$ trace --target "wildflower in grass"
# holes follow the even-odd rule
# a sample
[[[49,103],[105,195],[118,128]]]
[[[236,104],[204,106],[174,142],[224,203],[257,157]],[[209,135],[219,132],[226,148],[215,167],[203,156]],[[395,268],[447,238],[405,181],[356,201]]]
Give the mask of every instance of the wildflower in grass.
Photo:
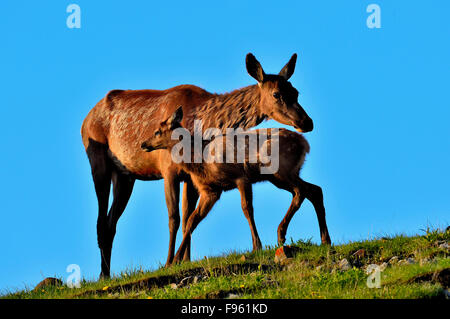
[[[242,284],[241,283],[240,288],[244,288],[245,286],[246,285]]]
[[[153,299],[153,297],[152,296],[148,296],[147,299]]]
[[[106,286],[101,289],[104,291],[105,291],[109,289],[109,286]]]

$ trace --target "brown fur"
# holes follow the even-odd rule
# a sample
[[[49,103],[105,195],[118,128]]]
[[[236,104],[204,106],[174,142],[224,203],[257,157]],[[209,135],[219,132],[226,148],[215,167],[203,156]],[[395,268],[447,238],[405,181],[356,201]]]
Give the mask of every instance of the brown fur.
[[[294,132],[281,128],[277,133],[268,134],[268,139],[254,150],[256,154],[251,154],[247,139],[245,144],[246,154],[244,163],[238,163],[235,156],[233,163],[227,162],[222,163],[212,162],[194,163],[194,156],[187,162],[178,164],[183,170],[189,173],[192,181],[200,194],[200,201],[196,209],[188,220],[182,243],[173,261],[180,261],[186,249],[187,240],[201,220],[205,218],[223,191],[238,188],[241,194],[242,207],[251,229],[254,249],[261,249],[261,244],[254,221],[252,203],[251,184],[262,181],[269,181],[278,187],[290,191],[294,197],[290,207],[278,230],[278,239],[280,244],[284,243],[288,225],[292,217],[299,208],[304,198],[309,198],[315,206],[319,221],[322,240],[323,244],[331,244],[325,220],[325,211],[320,187],[305,182],[298,177],[306,155],[310,149],[309,144],[303,136]],[[152,137],[143,142],[141,146],[144,150],[151,151],[158,149],[166,149],[172,152],[173,147],[180,141],[172,139],[172,131],[181,125],[175,121],[181,121],[182,113],[180,108],[172,117],[161,123],[161,127],[156,130]],[[261,154],[267,154],[266,150],[273,150],[270,146],[275,139],[279,140],[279,167],[275,174],[261,174],[260,168],[267,165],[261,162]],[[233,147],[236,155],[238,144],[228,145],[226,135],[217,136],[211,143],[223,145],[224,155],[227,147]],[[258,134],[263,130],[252,130],[243,134]],[[258,160],[254,163],[248,160],[253,155]],[[194,145],[192,138],[191,142],[193,151]]]
[[[224,128],[229,127],[241,127],[248,128],[256,125],[265,119],[270,118],[304,131],[311,131],[313,127],[312,121],[297,101],[297,92],[288,81],[295,68],[296,55],[294,55],[278,75],[266,75],[253,55],[249,54],[246,61],[248,73],[257,80],[258,84],[225,94],[213,94],[193,85],[181,85],[165,90],[113,90],[97,103],[84,120],[81,130],[82,139],[90,161],[99,204],[99,216],[97,224],[98,240],[102,256],[102,276],[109,276],[110,252],[117,222],[125,208],[132,191],[135,179],[151,180],[164,178],[166,201],[168,207],[170,236],[169,250],[166,266],[172,261],[176,235],[179,224],[179,182],[185,180],[183,194],[189,198],[183,198],[183,228],[194,207],[198,197],[187,175],[171,162],[169,154],[163,150],[147,153],[141,151],[140,144],[181,104],[185,115],[183,125],[192,131],[194,119],[203,119],[203,129],[210,127]],[[115,189],[114,200],[109,214],[107,210],[111,180]],[[272,96],[276,91],[281,95],[277,99]],[[189,247],[184,258],[189,259]]]

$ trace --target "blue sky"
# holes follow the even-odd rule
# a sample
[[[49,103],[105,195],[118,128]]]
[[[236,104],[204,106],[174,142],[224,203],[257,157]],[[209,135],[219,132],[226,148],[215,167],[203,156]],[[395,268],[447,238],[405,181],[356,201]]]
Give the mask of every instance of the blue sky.
[[[277,73],[295,51],[299,56],[292,83],[300,92],[299,101],[314,121],[316,130],[305,135],[312,147],[301,175],[304,179],[323,187],[328,225],[333,243],[398,233],[415,234],[428,225],[445,226],[449,224],[450,209],[449,182],[450,144],[449,61],[450,51],[448,15],[450,3],[446,1],[281,1],[160,2],[80,1],[2,1],[0,5],[0,75],[3,149],[0,164],[2,168],[0,242],[0,290],[31,287],[47,276],[67,277],[66,265],[79,264],[84,278],[95,279],[101,270],[96,238],[97,204],[88,161],[81,142],[80,126],[89,111],[110,89],[164,89],[180,84],[195,84],[212,92],[226,92],[255,83],[245,70],[245,55],[250,51],[260,60],[267,73]],[[119,223],[113,249],[112,268],[116,273],[128,267],[156,268],[165,261],[168,245],[168,219],[161,182],[137,182],[130,202]],[[241,210],[238,191],[232,191],[225,194],[193,235],[193,256],[217,255],[232,250],[251,250],[251,237],[248,225]],[[276,244],[276,230],[291,201],[291,195],[265,182],[254,186],[255,218],[263,245]],[[319,240],[319,229],[312,205],[306,201],[291,223],[286,238]],[[66,8],[71,2],[81,6],[81,29],[68,29]],[[368,29],[366,6],[375,2],[381,7],[381,29]],[[280,127],[278,123],[270,121],[264,127]]]

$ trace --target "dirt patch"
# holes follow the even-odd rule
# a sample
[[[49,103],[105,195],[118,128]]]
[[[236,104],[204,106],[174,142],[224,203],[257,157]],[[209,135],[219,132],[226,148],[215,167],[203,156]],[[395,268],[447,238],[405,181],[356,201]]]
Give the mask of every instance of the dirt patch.
[[[161,288],[170,284],[179,284],[184,279],[188,277],[194,277],[196,276],[200,278],[226,276],[236,274],[240,274],[249,273],[257,271],[267,272],[275,268],[275,267],[268,265],[252,263],[244,263],[240,264],[233,264],[209,269],[201,267],[191,269],[172,275],[164,275],[152,277],[125,284],[109,287],[105,290],[101,289],[84,292],[76,296],[87,296],[93,294],[115,293],[120,292],[127,292],[135,290],[147,290],[155,288]]]
[[[250,294],[254,292],[260,291],[262,289],[269,287],[277,286],[279,284],[275,281],[273,281],[269,280],[264,282],[260,285],[256,287],[250,287],[238,288],[226,290],[219,290],[207,293],[207,294],[197,296],[195,299],[220,299],[229,298],[231,295],[240,296],[244,294]]]
[[[433,282],[438,282],[443,288],[448,289],[450,286],[450,268],[446,268],[439,271],[432,272],[416,276],[410,279],[408,282],[412,283]]]

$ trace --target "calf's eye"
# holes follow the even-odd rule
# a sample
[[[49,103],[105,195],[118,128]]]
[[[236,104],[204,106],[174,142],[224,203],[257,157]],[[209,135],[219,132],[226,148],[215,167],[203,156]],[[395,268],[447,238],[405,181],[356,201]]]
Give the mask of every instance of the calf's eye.
[[[274,91],[273,96],[275,99],[279,99],[280,97],[280,93],[279,92],[275,92]]]

